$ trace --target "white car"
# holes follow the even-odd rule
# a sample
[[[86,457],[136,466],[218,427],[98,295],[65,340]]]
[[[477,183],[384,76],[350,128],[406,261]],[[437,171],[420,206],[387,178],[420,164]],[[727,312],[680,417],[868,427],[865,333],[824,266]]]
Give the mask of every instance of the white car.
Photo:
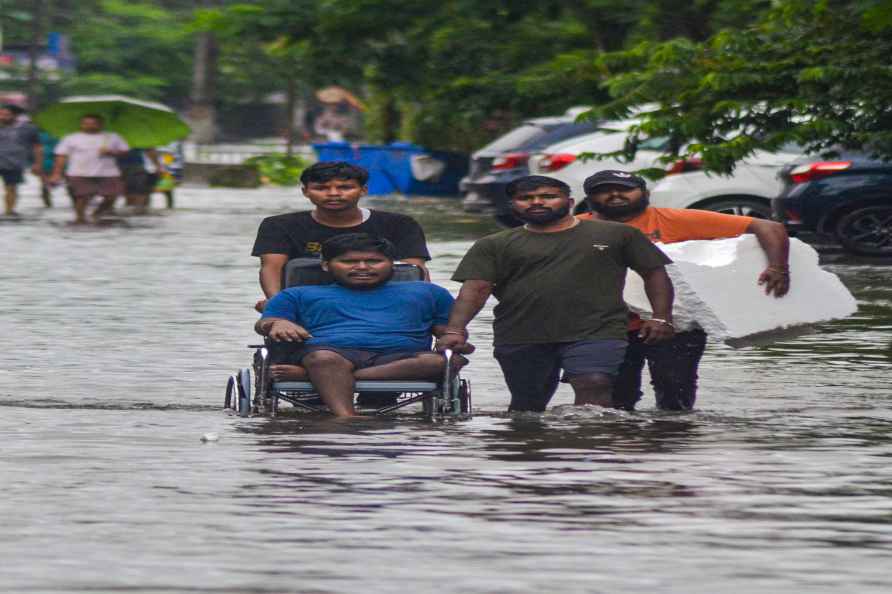
[[[622,150],[625,145],[627,134],[626,129],[636,122],[630,121],[602,123],[602,130],[555,144],[530,157],[529,166],[531,174],[543,175],[561,180],[570,186],[572,196],[580,203],[585,197],[583,183],[586,178],[601,170],[610,169],[632,171],[663,166],[658,160],[667,144],[665,139],[650,139],[640,142],[634,159],[609,158],[600,160],[581,158],[586,153],[609,153]]]
[[[703,171],[697,159],[680,160],[667,168],[668,175],[652,186],[650,198],[651,205],[658,207],[679,208],[693,208],[769,219],[771,214],[770,200],[780,194],[783,184],[777,175],[784,165],[800,157],[803,153],[797,145],[791,144],[774,153],[757,151],[745,161],[738,163],[731,175],[722,175]]]

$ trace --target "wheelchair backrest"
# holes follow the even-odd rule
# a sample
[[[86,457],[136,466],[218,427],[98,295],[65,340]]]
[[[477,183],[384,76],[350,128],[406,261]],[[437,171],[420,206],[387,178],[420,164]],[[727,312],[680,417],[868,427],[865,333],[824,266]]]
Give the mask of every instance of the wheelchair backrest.
[[[322,269],[320,260],[313,258],[296,258],[288,261],[283,272],[283,288],[306,285],[316,285],[331,284],[333,280],[330,274]],[[420,281],[425,279],[421,268],[413,264],[397,262],[394,265],[394,274],[391,281],[395,282],[408,281]]]

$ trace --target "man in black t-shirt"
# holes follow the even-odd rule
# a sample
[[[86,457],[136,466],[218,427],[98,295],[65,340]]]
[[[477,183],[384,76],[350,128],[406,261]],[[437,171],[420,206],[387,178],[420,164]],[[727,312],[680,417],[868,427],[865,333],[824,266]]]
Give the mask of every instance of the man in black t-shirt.
[[[367,190],[368,172],[363,168],[343,162],[320,162],[306,169],[301,176],[303,194],[313,203],[315,209],[267,217],[259,227],[252,254],[261,258],[260,281],[265,297],[255,305],[262,312],[267,300],[282,290],[282,272],[288,260],[300,257],[321,257],[321,243],[332,237],[350,233],[365,233],[386,239],[395,245],[397,260],[417,265],[427,273],[425,263],[430,258],[422,228],[414,219],[405,215],[361,208],[357,203]]]

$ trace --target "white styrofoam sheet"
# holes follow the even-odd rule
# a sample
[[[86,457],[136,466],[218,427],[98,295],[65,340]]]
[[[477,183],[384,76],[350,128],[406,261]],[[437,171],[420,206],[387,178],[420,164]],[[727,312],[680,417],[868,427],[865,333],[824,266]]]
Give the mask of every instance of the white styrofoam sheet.
[[[700,240],[668,244],[656,243],[674,262],[667,269],[675,287],[674,319],[678,329],[702,328],[715,340],[724,341],[849,316],[857,310],[855,299],[837,276],[820,268],[817,251],[796,238],[790,240],[790,262],[791,278],[789,294],[780,298],[765,294],[764,286],[758,285],[757,279],[767,265],[767,257],[753,234],[747,234],[736,238],[707,241]],[[651,311],[640,275],[630,271],[623,296],[631,309],[647,317]]]

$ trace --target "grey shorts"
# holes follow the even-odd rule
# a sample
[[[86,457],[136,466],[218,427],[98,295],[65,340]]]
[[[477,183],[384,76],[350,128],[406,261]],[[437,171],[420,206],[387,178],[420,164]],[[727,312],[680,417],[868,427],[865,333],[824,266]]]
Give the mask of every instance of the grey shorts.
[[[347,349],[322,345],[299,345],[280,355],[277,362],[286,362],[299,365],[305,357],[313,352],[320,351],[330,351],[336,353],[351,362],[356,370],[377,366],[396,361],[411,358],[423,353],[432,352],[427,350],[423,351],[380,352],[354,349]]]
[[[565,380],[571,380],[574,376],[594,374],[616,375],[623,361],[627,345],[626,340],[604,339],[554,343],[506,345],[495,345],[494,355],[501,367],[511,395],[510,410],[543,411],[556,391],[563,370]]]

